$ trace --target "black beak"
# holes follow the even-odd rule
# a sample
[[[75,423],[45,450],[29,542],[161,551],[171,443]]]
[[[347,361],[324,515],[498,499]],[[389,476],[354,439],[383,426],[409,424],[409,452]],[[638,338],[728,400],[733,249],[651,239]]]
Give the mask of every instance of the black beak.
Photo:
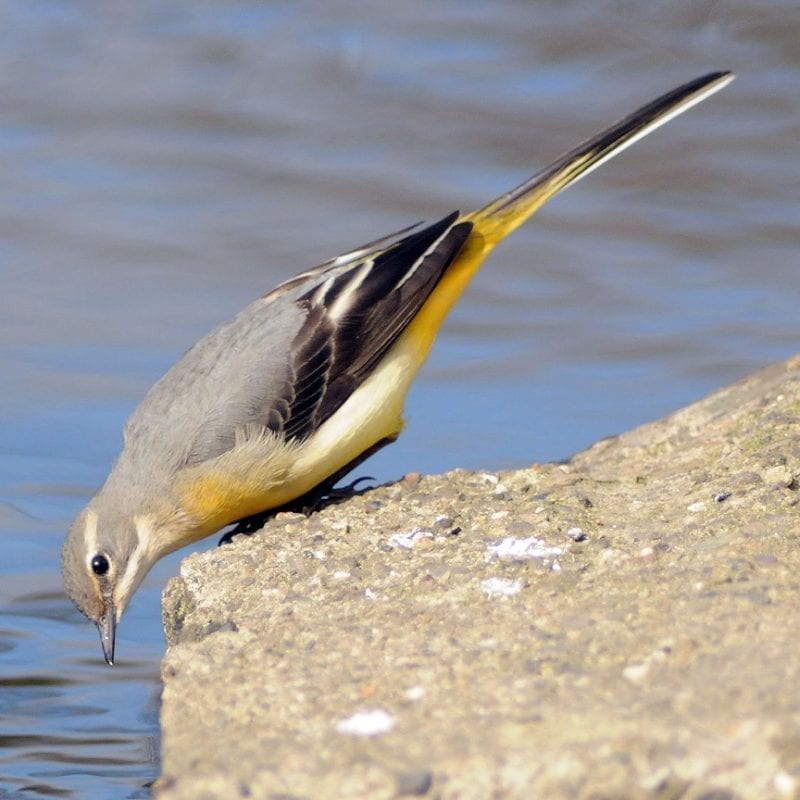
[[[114,660],[115,635],[116,625],[116,615],[113,603],[109,600],[106,606],[105,614],[100,619],[97,624],[104,656],[106,661],[109,666],[113,666]]]

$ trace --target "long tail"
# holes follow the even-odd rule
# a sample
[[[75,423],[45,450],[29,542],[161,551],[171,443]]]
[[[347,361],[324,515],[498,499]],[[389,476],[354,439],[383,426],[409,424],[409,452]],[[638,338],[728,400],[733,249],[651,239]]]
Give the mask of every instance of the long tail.
[[[723,71],[707,74],[674,89],[587,140],[523,183],[480,209],[463,216],[458,221],[472,222],[473,229],[462,250],[443,276],[436,288],[409,328],[405,339],[415,341],[418,364],[424,359],[442,322],[494,246],[524,222],[553,196],[654,130],[726,86],[735,77],[731,72]]]
[[[589,173],[659,127],[726,86],[735,77],[729,72],[714,72],[693,80],[665,94],[577,146],[545,169],[482,208],[466,216],[465,220],[474,222],[476,233],[483,238],[486,247],[491,248],[520,225],[553,196]]]
[[[714,94],[733,80],[734,76],[731,72],[711,72],[667,93],[587,140],[520,185],[483,207],[460,218],[458,222],[472,222],[473,228],[462,250],[443,276],[433,293],[409,328],[410,337],[418,342],[420,363],[425,357],[442,322],[494,246],[519,226],[552,197],[660,126]]]

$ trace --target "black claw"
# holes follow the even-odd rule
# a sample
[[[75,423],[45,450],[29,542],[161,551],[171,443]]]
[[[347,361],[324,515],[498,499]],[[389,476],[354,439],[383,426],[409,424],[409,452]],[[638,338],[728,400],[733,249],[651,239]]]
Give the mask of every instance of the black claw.
[[[376,478],[369,476],[362,476],[343,486],[339,487],[333,487],[322,496],[320,500],[337,500],[346,499],[359,493],[367,490],[367,488],[376,488],[374,487],[366,487],[360,491],[357,487],[360,483],[365,482],[374,481]]]
[[[231,543],[234,537],[238,535],[251,535],[264,526],[268,520],[282,509],[278,509],[262,513],[245,518],[237,522],[235,527],[223,534],[218,543],[218,547]]]
[[[234,536],[238,534],[238,529],[234,528],[227,532],[219,539],[218,543],[218,547],[229,544],[232,542]]]

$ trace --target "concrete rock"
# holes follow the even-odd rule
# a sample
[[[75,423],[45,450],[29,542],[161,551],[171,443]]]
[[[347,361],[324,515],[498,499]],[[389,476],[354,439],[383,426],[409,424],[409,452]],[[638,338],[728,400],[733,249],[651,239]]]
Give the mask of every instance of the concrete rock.
[[[658,422],[601,442],[562,465],[547,464],[495,475],[457,471],[441,476],[411,476],[311,515],[281,514],[257,534],[188,558],[163,595],[169,649],[163,662],[163,773],[154,791],[159,800],[211,798],[534,798],[800,798],[800,579],[798,484],[800,477],[800,358],[770,368]]]

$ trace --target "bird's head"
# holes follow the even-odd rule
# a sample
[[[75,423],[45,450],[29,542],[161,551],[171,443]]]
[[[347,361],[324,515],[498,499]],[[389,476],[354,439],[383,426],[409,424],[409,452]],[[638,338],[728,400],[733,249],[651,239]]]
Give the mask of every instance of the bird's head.
[[[109,665],[113,664],[116,625],[134,593],[147,573],[160,555],[153,552],[153,526],[151,518],[113,512],[104,513],[102,503],[96,508],[91,504],[82,511],[71,525],[62,550],[62,567],[65,590],[75,604],[99,630],[104,656]]]

